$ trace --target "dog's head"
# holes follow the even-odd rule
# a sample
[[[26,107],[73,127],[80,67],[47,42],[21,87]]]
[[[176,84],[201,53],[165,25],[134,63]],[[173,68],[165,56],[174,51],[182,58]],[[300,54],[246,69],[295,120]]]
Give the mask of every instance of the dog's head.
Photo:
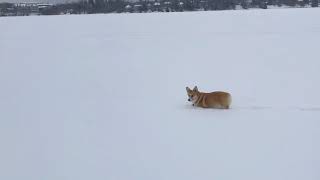
[[[199,92],[197,87],[196,85],[193,89],[192,91],[189,87],[186,87],[186,89],[188,97],[188,101],[195,102],[198,98]]]

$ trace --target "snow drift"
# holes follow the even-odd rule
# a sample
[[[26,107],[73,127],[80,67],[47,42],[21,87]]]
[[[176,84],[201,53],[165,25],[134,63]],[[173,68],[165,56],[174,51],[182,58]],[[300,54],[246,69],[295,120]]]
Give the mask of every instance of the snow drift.
[[[20,17],[0,19],[0,143],[0,179],[13,180],[101,179],[116,180],[179,180],[213,179],[234,180],[302,180],[316,180],[320,178],[320,116],[319,53],[320,31],[320,11],[316,9],[288,9],[284,10],[260,10],[180,13],[126,14],[75,16]],[[196,85],[202,91],[225,90],[233,95],[233,103],[230,110],[221,110],[194,108],[187,101],[185,87]]]

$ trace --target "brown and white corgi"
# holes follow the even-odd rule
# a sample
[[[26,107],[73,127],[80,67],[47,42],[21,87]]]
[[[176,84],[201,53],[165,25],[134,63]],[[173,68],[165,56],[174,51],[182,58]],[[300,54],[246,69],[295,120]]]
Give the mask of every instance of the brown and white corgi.
[[[199,92],[197,87],[196,85],[192,91],[189,87],[186,87],[187,92],[189,99],[188,97],[188,101],[190,101],[194,104],[192,105],[195,106],[205,108],[210,108],[225,109],[229,109],[230,107],[231,101],[232,99],[230,94],[226,92],[218,91],[213,92],[209,93]]]

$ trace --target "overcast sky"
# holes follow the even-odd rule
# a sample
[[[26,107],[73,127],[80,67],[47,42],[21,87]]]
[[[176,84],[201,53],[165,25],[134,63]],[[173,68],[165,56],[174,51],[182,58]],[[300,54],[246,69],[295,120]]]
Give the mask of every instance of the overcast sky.
[[[0,2],[8,2],[12,3],[23,2],[37,2],[46,3],[50,3],[54,4],[57,3],[61,3],[73,1],[78,1],[76,0],[0,0]]]

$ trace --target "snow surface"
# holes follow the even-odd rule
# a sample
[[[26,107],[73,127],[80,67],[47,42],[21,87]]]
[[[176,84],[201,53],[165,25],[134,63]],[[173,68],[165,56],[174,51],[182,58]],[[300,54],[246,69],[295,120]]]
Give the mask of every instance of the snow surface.
[[[175,13],[129,14],[23,17],[0,18],[0,179],[8,180],[214,180],[320,180],[320,97],[319,72],[320,9],[288,9],[283,10],[263,10]],[[233,95],[232,110],[221,110],[194,108],[187,101],[185,87],[197,85],[200,91],[226,90]]]

